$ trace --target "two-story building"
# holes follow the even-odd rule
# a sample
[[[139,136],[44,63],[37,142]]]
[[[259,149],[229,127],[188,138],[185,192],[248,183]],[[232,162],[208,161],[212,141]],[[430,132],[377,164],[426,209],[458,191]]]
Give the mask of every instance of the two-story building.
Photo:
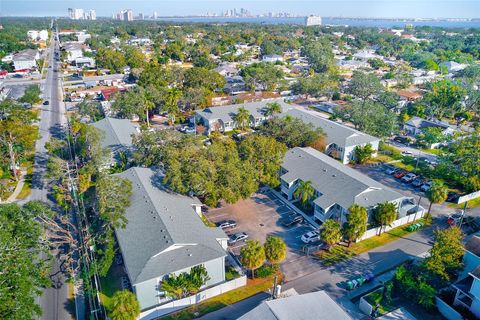
[[[313,197],[314,215],[317,220],[323,222],[327,219],[334,219],[342,223],[346,222],[348,210],[352,205],[357,204],[367,209],[369,213],[369,221],[372,217],[373,209],[380,203],[390,202],[396,204],[399,218],[406,216],[415,206],[412,200],[393,190],[326,155],[310,147],[304,148],[297,147],[287,151],[280,169],[281,193],[288,200],[294,200],[294,195],[300,181],[310,181],[315,191]]]
[[[37,61],[40,57],[38,50],[34,49],[26,49],[24,50],[19,52],[13,55],[12,59],[15,71],[16,70],[25,70],[36,69],[37,67]]]
[[[142,313],[173,300],[162,289],[162,281],[172,274],[178,275],[183,272],[189,272],[192,267],[200,265],[204,266],[208,274],[209,279],[202,289],[225,282],[225,261],[227,245],[227,235],[219,228],[209,228],[202,221],[199,215],[201,211],[201,203],[198,199],[180,195],[167,190],[162,183],[163,177],[148,168],[133,167],[117,175],[130,181],[132,185],[131,205],[126,209],[125,216],[128,222],[125,228],[116,228],[115,232],[128,277],[139,302]]]
[[[345,164],[355,160],[355,148],[358,146],[363,146],[370,144],[374,152],[373,156],[375,156],[379,146],[380,139],[359,131],[340,123],[327,119],[323,117],[315,111],[298,108],[289,108],[284,110],[281,116],[291,116],[302,120],[303,122],[312,124],[315,128],[321,128],[326,135],[326,146],[325,153],[330,156],[339,160]]]

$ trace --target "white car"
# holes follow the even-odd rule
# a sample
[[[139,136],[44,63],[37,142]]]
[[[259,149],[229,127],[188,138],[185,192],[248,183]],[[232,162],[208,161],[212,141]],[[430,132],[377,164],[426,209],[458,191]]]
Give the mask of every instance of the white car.
[[[302,234],[301,241],[305,243],[307,243],[306,244],[315,242],[320,241],[320,236],[318,231],[311,231],[307,233],[303,235]]]
[[[429,190],[432,187],[433,183],[432,181],[429,181],[425,183],[420,187],[420,190],[425,192]]]
[[[188,134],[195,134],[196,131],[195,128],[191,127],[187,127],[184,132]]]
[[[401,181],[407,183],[409,183],[413,181],[417,176],[413,173],[408,173],[408,174],[402,177]]]
[[[408,156],[413,157],[413,153],[409,151],[405,150],[407,151],[403,151],[400,153],[404,156]]]

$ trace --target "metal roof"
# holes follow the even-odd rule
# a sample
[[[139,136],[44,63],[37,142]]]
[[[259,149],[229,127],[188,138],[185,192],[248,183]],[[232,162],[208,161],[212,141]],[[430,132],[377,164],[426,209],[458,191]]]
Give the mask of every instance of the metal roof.
[[[299,295],[293,295],[288,297],[272,300],[264,301],[258,306],[246,314],[239,318],[239,320],[288,320],[292,319],[299,320],[349,320],[353,319],[324,291],[318,291]]]
[[[312,148],[307,148],[295,148],[288,151],[284,158],[282,166],[288,172],[281,176],[281,179],[289,183],[293,182],[298,179],[305,181],[312,181],[313,188],[322,194],[313,201],[324,210],[335,204],[338,204],[347,210],[352,204],[358,204],[366,208],[375,206],[379,203],[400,199],[404,196],[365,175]]]
[[[202,204],[199,200],[171,192],[162,185],[162,176],[148,168],[133,167],[118,175],[132,182],[132,191],[131,204],[126,210],[127,226],[123,229],[119,228],[115,230],[130,280],[134,284],[162,276],[218,258],[226,256],[225,252],[217,240],[224,233],[214,228],[209,228],[205,226],[195,211],[194,206]]]

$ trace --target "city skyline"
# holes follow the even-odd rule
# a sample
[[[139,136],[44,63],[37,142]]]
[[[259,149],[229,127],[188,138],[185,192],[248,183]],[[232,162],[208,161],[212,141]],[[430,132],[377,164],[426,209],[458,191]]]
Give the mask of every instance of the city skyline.
[[[111,17],[113,13],[120,11],[126,8],[131,8],[135,15],[141,13],[151,16],[155,10],[158,16],[198,16],[208,14],[219,14],[227,10],[244,8],[254,15],[283,12],[295,15],[308,15],[312,14],[327,17],[390,18],[480,18],[480,1],[442,1],[426,0],[416,1],[412,0],[356,1],[351,0],[323,1],[293,1],[289,0],[271,1],[231,1],[219,0],[197,1],[188,0],[170,1],[162,1],[148,0],[132,2],[128,1],[84,1],[80,2],[69,0],[64,1],[52,0],[39,2],[30,0],[3,0],[0,9],[0,15],[5,16],[66,16],[67,9],[79,7],[95,9],[98,17]]]

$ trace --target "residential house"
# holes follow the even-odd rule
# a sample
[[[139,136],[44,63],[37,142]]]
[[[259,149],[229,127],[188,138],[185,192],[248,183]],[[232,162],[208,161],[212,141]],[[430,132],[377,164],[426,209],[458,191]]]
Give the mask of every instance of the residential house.
[[[87,33],[84,31],[80,31],[76,33],[78,43],[85,43],[86,40],[91,38],[91,35]]]
[[[346,222],[348,210],[352,205],[357,204],[366,208],[369,213],[369,221],[373,218],[373,210],[379,203],[390,202],[397,206],[400,219],[409,214],[411,209],[415,209],[415,204],[410,199],[349,167],[344,165],[321,152],[310,147],[304,148],[297,147],[287,151],[280,169],[281,193],[288,200],[293,200],[299,181],[310,181],[315,191],[313,201],[315,218],[322,222],[331,218],[338,220],[342,224]]]
[[[326,148],[325,153],[333,157],[338,159],[345,164],[355,160],[355,147],[370,144],[375,152],[374,157],[379,145],[380,139],[364,133],[337,122],[326,119],[316,112],[314,111],[298,108],[284,108],[283,116],[289,116],[301,119],[304,123],[309,123],[318,128],[321,128],[326,135]]]
[[[138,300],[142,312],[173,300],[162,289],[162,281],[172,274],[178,275],[183,272],[189,272],[192,267],[203,265],[208,273],[209,279],[203,288],[214,286],[225,282],[225,261],[227,245],[227,235],[219,228],[208,228],[202,221],[199,215],[201,211],[201,203],[198,199],[180,195],[167,190],[162,183],[163,178],[148,168],[133,167],[117,175],[130,181],[132,185],[131,205],[126,209],[125,218],[129,221],[125,228],[116,228],[115,233],[128,277]]]
[[[469,65],[465,64],[458,63],[454,61],[448,61],[440,64],[440,67],[445,69],[447,70],[449,74],[451,74],[455,73],[464,69]]]
[[[75,66],[78,68],[83,68],[85,67],[90,68],[94,68],[95,66],[95,59],[90,57],[79,57],[75,59]]]
[[[121,153],[128,157],[131,153],[133,148],[132,139],[134,135],[139,133],[139,129],[135,126],[127,119],[120,119],[107,117],[92,124],[92,126],[100,130],[103,135],[101,142],[101,147],[109,149],[111,152],[111,160],[110,164],[120,161]]]
[[[223,63],[213,70],[225,77],[229,77],[237,75],[239,72],[239,71],[234,63]]]
[[[265,108],[267,103],[274,102],[280,103],[283,108],[287,108],[290,106],[281,100],[275,99],[277,100],[268,100],[241,104],[229,105],[218,107],[210,107],[196,112],[195,119],[206,127],[207,134],[214,131],[227,132],[231,131],[237,128],[237,124],[234,119],[240,107],[247,109],[250,115],[250,121],[249,126],[253,128],[257,127],[265,122],[267,118],[264,114]]]
[[[67,62],[71,62],[75,61],[75,59],[83,57],[83,48],[81,44],[80,43],[72,42],[67,42],[63,44],[62,43],[62,48],[67,54]]]
[[[421,134],[423,129],[434,127],[440,128],[445,136],[453,134],[456,130],[455,128],[446,123],[438,121],[427,120],[419,117],[413,117],[405,123],[403,128],[407,134],[414,136]]]
[[[480,318],[480,234],[475,234],[466,243],[464,247],[465,251],[463,259],[464,264],[464,268],[457,281],[448,288],[446,291],[453,290],[454,294],[453,299],[448,299],[437,297],[437,306],[440,312],[449,320],[465,319],[461,317],[467,309],[474,317]]]
[[[323,290],[304,294],[299,294],[294,290],[290,295],[272,300],[266,300],[250,311],[237,319],[240,320],[289,320],[293,319],[298,320],[349,320],[353,319]]]
[[[262,62],[274,63],[277,62],[282,62],[284,61],[283,56],[275,54],[270,54],[272,55],[266,55],[262,56]]]
[[[13,55],[12,60],[14,65],[14,69],[17,70],[37,69],[37,61],[40,57],[38,50],[34,49],[26,49],[24,50],[19,52]]]

